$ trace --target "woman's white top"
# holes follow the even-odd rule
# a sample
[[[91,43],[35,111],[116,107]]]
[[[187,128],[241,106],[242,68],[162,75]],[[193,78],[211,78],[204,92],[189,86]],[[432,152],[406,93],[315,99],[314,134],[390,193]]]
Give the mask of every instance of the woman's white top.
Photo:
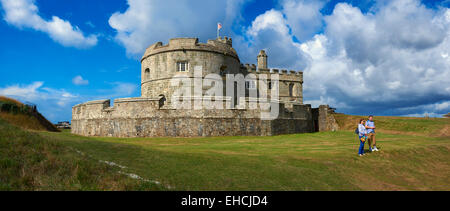
[[[367,134],[367,131],[364,125],[363,124],[359,124],[358,127],[359,132],[359,136],[363,136]]]

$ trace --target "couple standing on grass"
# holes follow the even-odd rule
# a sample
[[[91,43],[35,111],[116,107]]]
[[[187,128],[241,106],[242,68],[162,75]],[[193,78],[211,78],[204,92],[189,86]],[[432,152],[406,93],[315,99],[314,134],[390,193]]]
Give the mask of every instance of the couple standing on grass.
[[[359,121],[358,128],[358,132],[360,144],[359,151],[358,150],[359,156],[363,156],[365,154],[364,151],[364,145],[366,140],[368,140],[369,144],[369,150],[370,152],[375,151],[379,151],[376,146],[375,133],[375,126],[372,115],[370,115],[368,120],[362,119]],[[373,142],[373,146],[372,148],[372,144]]]

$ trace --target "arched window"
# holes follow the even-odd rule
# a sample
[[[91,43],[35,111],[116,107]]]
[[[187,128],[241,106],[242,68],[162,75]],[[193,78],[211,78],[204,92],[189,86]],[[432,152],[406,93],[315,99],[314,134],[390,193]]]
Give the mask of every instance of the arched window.
[[[226,70],[227,66],[223,65],[220,67],[220,75],[222,76],[226,76],[227,72]]]
[[[150,78],[150,70],[151,69],[147,68],[145,70],[145,77],[146,79]]]
[[[292,97],[293,97],[293,93],[294,85],[292,82],[290,85],[289,83],[289,96]]]
[[[159,101],[159,107],[160,109],[164,106],[166,101],[166,97],[162,94],[158,96],[160,97]]]

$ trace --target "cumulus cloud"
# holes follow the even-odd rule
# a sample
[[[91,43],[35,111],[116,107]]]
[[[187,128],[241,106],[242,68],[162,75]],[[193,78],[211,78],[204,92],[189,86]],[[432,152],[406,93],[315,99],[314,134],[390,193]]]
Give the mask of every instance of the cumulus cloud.
[[[52,16],[51,20],[45,20],[39,15],[39,11],[34,0],[0,0],[0,1],[5,12],[4,20],[8,23],[19,28],[29,28],[46,33],[55,41],[64,46],[80,48],[88,48],[96,45],[98,40],[96,35],[85,36],[81,30],[76,26],[74,27],[69,21],[63,20],[56,16]]]
[[[431,114],[444,114],[449,112],[448,103],[450,96],[450,9],[444,8],[433,10],[426,7],[417,0],[380,1],[365,13],[357,7],[344,3],[337,4],[332,13],[324,17],[319,11],[324,7],[322,2],[302,0],[284,0],[280,9],[272,9],[258,16],[246,30],[243,36],[236,39],[239,43],[235,46],[243,61],[255,61],[259,49],[268,49],[269,66],[304,70],[304,92],[305,101],[314,105],[329,104],[338,108],[343,112],[362,114],[404,115]],[[310,25],[307,20],[314,20]],[[296,36],[301,41],[296,41]]]
[[[79,75],[77,76],[72,79],[72,83],[76,85],[88,85],[89,83],[89,81],[82,78],[83,77]]]
[[[140,0],[128,0],[128,9],[123,13],[117,12],[112,15],[109,20],[109,25],[117,31],[115,39],[126,48],[128,54],[132,56],[141,56],[147,47],[155,42],[161,41],[165,42],[168,38],[184,36],[199,37],[202,41],[216,37],[216,26],[217,22],[222,22],[224,27],[222,33],[231,33],[231,29],[232,23],[240,20],[240,8],[247,0],[198,0],[194,1],[186,0],[156,0],[152,1]]]
[[[323,23],[323,16],[320,10],[324,7],[325,3],[324,1],[310,0],[283,0],[282,3],[282,13],[286,15],[286,20],[292,30],[293,35],[297,37],[301,41],[305,41],[310,39],[318,32],[322,29]]]
[[[330,99],[326,103],[335,101],[344,103],[349,111],[357,111],[362,114],[376,111],[385,114],[431,113],[436,112],[443,114],[448,112],[448,107],[423,106],[431,104],[439,105],[450,100],[450,61],[447,56],[450,48],[450,22],[447,17],[450,13],[448,8],[434,11],[413,0],[396,0],[382,5],[373,12],[363,14],[360,9],[344,3],[338,4],[331,15],[325,18],[326,25],[324,34],[317,35],[311,40],[302,44],[301,49],[308,55],[310,63],[305,71],[305,99]]]
[[[63,106],[67,105],[71,102],[77,98],[77,96],[70,93],[64,90],[60,89],[54,89],[46,87],[43,87],[44,83],[39,81],[28,85],[19,85],[19,84],[3,87],[5,88],[0,88],[0,95],[8,96],[11,97],[16,98],[23,101],[27,101],[32,103],[47,102],[51,101],[56,105]]]
[[[288,26],[288,22],[280,11],[272,9],[256,17],[249,28],[248,27],[244,35],[246,39],[238,38],[235,47],[238,51],[242,60],[245,61],[256,61],[256,57],[261,49],[265,49],[270,57],[270,66],[275,67],[295,68],[297,69],[304,68],[306,65],[303,53],[299,48],[297,43],[294,43]]]
[[[423,116],[438,117],[442,115],[446,114],[450,112],[450,101],[444,101],[444,102],[429,104],[422,105],[409,107],[406,107],[398,109],[401,113],[406,114],[406,116]]]

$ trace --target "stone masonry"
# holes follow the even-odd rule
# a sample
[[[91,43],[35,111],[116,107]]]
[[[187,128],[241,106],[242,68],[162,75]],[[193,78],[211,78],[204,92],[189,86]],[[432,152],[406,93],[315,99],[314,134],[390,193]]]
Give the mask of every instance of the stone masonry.
[[[158,42],[147,48],[141,60],[141,98],[114,99],[114,106],[110,105],[110,100],[101,100],[88,102],[74,106],[72,110],[72,133],[87,136],[134,137],[185,137],[208,136],[267,136],[283,134],[312,132],[317,131],[314,120],[319,119],[320,112],[314,112],[310,105],[303,104],[303,75],[301,71],[268,69],[268,57],[265,51],[261,51],[257,57],[257,66],[253,64],[241,64],[238,56],[232,45],[232,39],[225,37],[203,43],[199,43],[197,38],[181,38],[171,39],[167,45]],[[197,67],[202,69],[202,79],[209,74],[219,74],[224,81],[227,75],[241,74],[246,76],[252,73],[258,77],[265,75],[269,78],[273,74],[279,74],[279,99],[266,101],[268,106],[278,105],[278,118],[271,120],[262,119],[263,108],[252,109],[239,105],[257,100],[249,96],[250,89],[255,89],[261,95],[259,87],[245,87],[245,96],[234,97],[226,96],[226,86],[224,85],[224,96],[214,99],[228,109],[175,109],[171,104],[171,97],[179,87],[171,85],[171,78],[181,76],[194,80],[194,71]],[[203,100],[206,89],[202,89],[202,94],[191,96],[192,104]],[[266,94],[270,99],[272,82],[268,80],[266,84],[269,88]],[[319,122],[322,128],[328,128],[327,123]],[[237,106],[228,108],[229,104]],[[193,87],[188,87],[195,93]]]

